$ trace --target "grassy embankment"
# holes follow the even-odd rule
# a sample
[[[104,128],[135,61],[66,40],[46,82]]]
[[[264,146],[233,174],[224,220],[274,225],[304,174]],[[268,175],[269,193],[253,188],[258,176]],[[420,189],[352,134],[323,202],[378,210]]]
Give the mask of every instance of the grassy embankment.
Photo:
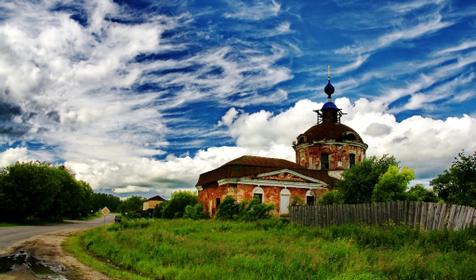
[[[197,221],[181,219],[183,220],[143,220],[127,221],[120,225],[96,228],[69,239],[65,245],[66,249],[74,254],[82,262],[117,279],[476,279],[476,229],[457,232],[419,232],[403,227],[374,227],[355,225],[334,226],[329,228],[303,227],[287,224],[277,220],[248,223],[243,222]]]

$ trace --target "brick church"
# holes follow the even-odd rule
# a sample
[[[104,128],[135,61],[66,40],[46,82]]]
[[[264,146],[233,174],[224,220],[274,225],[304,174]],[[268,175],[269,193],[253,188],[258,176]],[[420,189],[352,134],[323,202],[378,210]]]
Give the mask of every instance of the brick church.
[[[246,155],[235,159],[211,171],[201,174],[196,185],[198,192],[198,198],[209,215],[213,216],[221,201],[228,195],[233,196],[238,202],[255,199],[262,203],[270,203],[276,206],[274,215],[288,215],[288,207],[295,197],[299,197],[302,202],[309,205],[314,204],[324,193],[333,188],[342,175],[343,171],[364,160],[367,146],[357,132],[351,128],[341,123],[342,112],[334,103],[331,96],[334,92],[334,88],[329,78],[324,90],[328,97],[326,102],[320,110],[314,110],[317,114],[317,123],[302,134],[298,135],[293,145],[296,155],[296,162],[275,158],[260,157]]]

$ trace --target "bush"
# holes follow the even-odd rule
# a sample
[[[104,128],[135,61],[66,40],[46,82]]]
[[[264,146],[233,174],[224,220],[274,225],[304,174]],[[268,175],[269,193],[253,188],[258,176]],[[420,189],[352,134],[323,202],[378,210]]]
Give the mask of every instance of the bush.
[[[163,214],[164,210],[168,203],[168,201],[164,201],[155,206],[152,216],[156,218],[161,218]]]
[[[257,200],[253,199],[250,203],[245,202],[247,201],[242,202],[239,208],[242,209],[239,214],[240,219],[247,221],[255,221],[257,220],[269,218],[271,216],[270,213],[274,208],[274,205],[270,204],[259,203]]]
[[[318,203],[321,204],[329,205],[330,204],[340,204],[344,202],[344,201],[342,193],[337,190],[333,190],[326,193],[319,199]]]
[[[239,206],[236,202],[234,198],[231,196],[226,196],[222,203],[219,206],[216,214],[216,218],[219,219],[229,220],[233,219],[237,219],[239,214]]]
[[[247,221],[251,221],[269,218],[270,216],[270,211],[274,209],[274,205],[270,204],[264,204],[260,203],[256,200],[252,200],[251,202],[245,201],[237,204],[234,198],[228,195],[220,205],[217,212],[217,218],[227,220],[235,220],[239,219]]]
[[[291,206],[304,205],[303,199],[299,196],[294,196],[292,197]]]
[[[419,184],[418,184],[410,188],[410,189],[406,194],[406,199],[412,201],[433,202],[437,202],[438,198],[435,193],[431,190],[426,189],[423,185]]]
[[[205,216],[203,205],[201,203],[197,203],[194,205],[187,205],[185,208],[184,214],[184,218],[190,218],[195,220],[199,219],[203,219],[206,218],[206,214]]]
[[[141,217],[142,215],[142,211],[144,198],[137,196],[132,196],[122,201],[122,202],[119,207],[120,212],[124,215],[130,217]]]
[[[173,218],[179,218],[184,217],[185,209],[188,205],[193,206],[197,204],[198,200],[197,195],[192,192],[188,191],[178,191],[173,193],[171,198],[164,208],[162,213],[162,217],[170,219]]]

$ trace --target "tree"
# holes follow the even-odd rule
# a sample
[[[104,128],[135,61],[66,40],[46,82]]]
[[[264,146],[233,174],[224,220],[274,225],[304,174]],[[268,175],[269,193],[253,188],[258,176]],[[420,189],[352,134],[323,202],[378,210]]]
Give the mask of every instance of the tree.
[[[185,210],[186,206],[189,205],[193,206],[198,203],[198,198],[196,194],[190,191],[177,191],[172,194],[171,198],[165,207],[162,212],[162,217],[171,219],[172,218],[179,218],[183,217]]]
[[[47,164],[36,162],[31,162],[27,163],[16,163],[5,168],[1,171],[0,178],[0,191],[2,198],[0,209],[0,219],[7,221],[14,221],[19,222],[43,220],[53,220],[60,219],[61,215],[58,210],[52,207],[56,197],[60,192],[62,188],[61,180],[58,173],[54,168]]]
[[[448,202],[458,204],[476,207],[476,151],[471,155],[467,155],[463,152],[459,153],[452,163],[451,167],[431,181],[430,184],[438,195],[438,197]]]
[[[106,207],[112,212],[118,212],[121,201],[119,197],[110,194],[100,193],[93,193],[91,198],[92,202],[91,201],[92,206],[90,207],[95,211],[99,211],[97,210],[104,208],[102,207]]]
[[[371,202],[372,195],[374,187],[378,183],[380,176],[386,172],[391,165],[399,165],[394,156],[384,155],[380,158],[374,156],[367,158],[361,163],[343,172],[343,179],[337,183],[337,187],[342,194],[345,203],[364,203]]]
[[[321,204],[327,205],[332,204],[339,204],[344,202],[343,197],[341,192],[337,190],[333,190],[333,191],[326,192],[319,200],[318,203]]]
[[[132,196],[122,201],[119,207],[119,209],[122,214],[129,215],[134,215],[138,212],[142,211],[144,198],[143,198],[139,196]]]
[[[378,182],[375,186],[372,193],[372,201],[377,202],[381,202],[401,200],[405,200],[405,192],[407,188],[410,181],[414,179],[414,171],[407,167],[403,167],[400,171],[398,165],[390,165],[385,173],[380,176]]]
[[[436,202],[438,201],[438,197],[436,195],[433,190],[426,189],[423,185],[420,184],[416,184],[416,185],[409,189],[406,195],[407,200],[413,201],[430,202]]]

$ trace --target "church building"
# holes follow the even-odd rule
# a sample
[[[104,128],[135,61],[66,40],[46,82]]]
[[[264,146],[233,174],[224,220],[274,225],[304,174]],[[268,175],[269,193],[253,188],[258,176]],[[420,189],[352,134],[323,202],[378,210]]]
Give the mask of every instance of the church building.
[[[327,101],[320,110],[314,110],[317,114],[317,123],[302,134],[298,135],[293,145],[296,155],[296,162],[275,158],[260,157],[246,155],[233,160],[211,171],[201,174],[196,185],[199,202],[203,204],[207,212],[211,217],[215,214],[217,208],[226,196],[233,196],[237,202],[255,199],[262,203],[270,203],[275,205],[275,215],[287,215],[290,203],[295,199],[309,205],[313,204],[326,192],[335,187],[336,182],[340,179],[344,170],[364,160],[367,146],[357,132],[351,128],[341,123],[342,112],[334,103],[331,96],[335,92],[329,76],[324,90],[327,95]]]

